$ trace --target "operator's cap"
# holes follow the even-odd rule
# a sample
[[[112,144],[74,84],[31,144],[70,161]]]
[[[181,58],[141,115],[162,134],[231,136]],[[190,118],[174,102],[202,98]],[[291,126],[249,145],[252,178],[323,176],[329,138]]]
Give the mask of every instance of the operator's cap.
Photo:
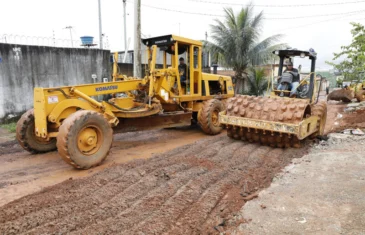
[[[290,61],[289,61],[285,64],[288,66],[293,66],[293,63]]]

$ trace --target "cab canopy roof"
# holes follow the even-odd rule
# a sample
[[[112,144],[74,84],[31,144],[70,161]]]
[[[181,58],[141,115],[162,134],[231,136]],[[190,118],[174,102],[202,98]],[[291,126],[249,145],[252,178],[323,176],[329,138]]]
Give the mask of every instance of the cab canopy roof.
[[[295,50],[288,49],[284,50],[276,50],[272,52],[274,54],[279,56],[280,57],[291,57],[295,56],[304,57],[309,57],[311,59],[315,59],[317,54],[316,54],[313,49],[313,52],[300,50],[293,49]]]
[[[147,46],[157,45],[158,47],[163,46],[168,46],[176,42],[184,44],[200,46],[202,46],[202,42],[195,40],[190,39],[178,36],[172,35],[163,35],[165,36],[161,36],[150,38],[142,39],[143,44]]]

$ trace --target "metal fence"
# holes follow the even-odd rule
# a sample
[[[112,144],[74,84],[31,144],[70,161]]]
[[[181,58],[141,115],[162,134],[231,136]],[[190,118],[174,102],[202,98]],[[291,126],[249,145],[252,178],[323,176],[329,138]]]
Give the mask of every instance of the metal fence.
[[[20,35],[8,34],[2,34],[4,35],[0,35],[0,43],[17,44],[25,45],[44,46],[56,47],[79,48],[84,48],[87,46],[82,45],[82,44],[81,40],[60,39],[56,38],[49,37],[33,36]],[[103,43],[103,49],[109,49],[109,43],[106,37]],[[93,44],[97,44],[88,48],[91,48],[99,49],[99,42],[94,40]]]

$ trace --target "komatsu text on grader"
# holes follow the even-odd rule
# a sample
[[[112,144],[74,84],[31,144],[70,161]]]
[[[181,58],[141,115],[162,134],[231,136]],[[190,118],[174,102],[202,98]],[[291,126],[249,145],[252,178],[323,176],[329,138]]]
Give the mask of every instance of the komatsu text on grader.
[[[315,80],[315,70],[316,54],[310,51],[288,50],[279,50],[272,52],[280,57],[278,74],[279,84],[283,84],[283,78],[289,78],[294,75],[283,73],[284,60],[292,60],[293,57],[305,57],[311,59],[311,71],[309,75],[301,79],[300,85],[297,90],[296,98],[290,97],[290,90],[276,90],[273,85],[274,81],[269,81],[269,87],[271,87],[271,94],[267,97],[256,97],[241,95],[228,99],[227,104],[227,110],[220,113],[219,119],[221,124],[227,127],[227,136],[237,139],[247,140],[251,142],[257,142],[274,147],[300,147],[300,141],[308,137],[315,137],[324,134],[327,112],[327,106],[325,102],[318,102],[319,90],[317,82]]]
[[[234,96],[231,77],[202,73],[202,42],[171,35],[141,40],[147,46],[148,66],[145,78],[133,78],[118,74],[116,61],[114,64],[113,81],[111,82],[49,88],[34,88],[34,108],[26,112],[17,123],[17,139],[23,148],[32,153],[48,152],[57,148],[60,155],[67,163],[77,168],[86,169],[100,164],[107,156],[112,144],[113,132],[127,132],[157,128],[174,127],[190,125],[193,118],[199,123],[203,131],[208,134],[218,134],[222,128],[219,123],[218,114],[225,109],[224,105],[225,99]],[[182,84],[178,68],[179,57],[184,57],[188,61],[186,79]],[[108,101],[99,101],[95,98],[102,95],[112,95]],[[157,53],[163,57],[163,63],[157,68]]]

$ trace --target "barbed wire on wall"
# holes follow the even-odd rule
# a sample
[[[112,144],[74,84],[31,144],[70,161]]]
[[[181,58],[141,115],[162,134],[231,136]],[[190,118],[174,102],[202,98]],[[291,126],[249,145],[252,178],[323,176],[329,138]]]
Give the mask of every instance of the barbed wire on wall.
[[[0,35],[0,43],[15,44],[26,45],[43,46],[56,47],[79,48],[86,48],[82,44],[81,40],[59,39],[51,37],[31,36],[22,35],[8,34],[2,34],[4,35]],[[107,37],[104,37],[103,45],[103,49],[109,49],[109,41]],[[95,41],[92,43],[97,45],[91,47],[89,48],[95,49],[99,49],[99,42]]]

